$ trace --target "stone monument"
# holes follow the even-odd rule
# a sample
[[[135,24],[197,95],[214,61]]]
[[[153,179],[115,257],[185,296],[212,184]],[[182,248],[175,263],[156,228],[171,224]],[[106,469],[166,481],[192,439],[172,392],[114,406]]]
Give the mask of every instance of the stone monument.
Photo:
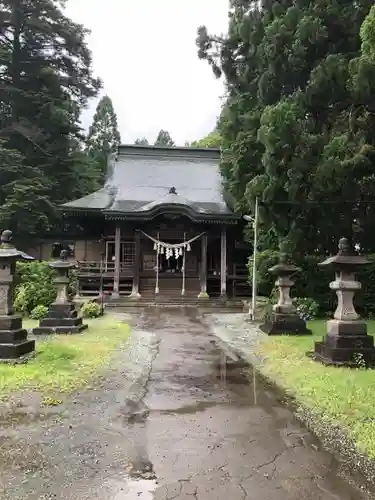
[[[311,335],[311,330],[307,329],[305,321],[299,316],[290,296],[290,289],[294,283],[292,279],[293,275],[300,271],[300,268],[292,264],[288,263],[288,254],[282,247],[281,250],[278,264],[268,270],[277,277],[275,283],[279,292],[278,302],[272,308],[271,317],[264,322],[261,326],[261,330],[269,335]]]
[[[33,356],[35,351],[35,340],[27,340],[27,332],[22,326],[22,317],[13,313],[13,301],[14,277],[16,266],[16,262],[22,257],[22,253],[17,250],[11,243],[12,237],[12,231],[6,230],[1,234],[0,255],[0,362],[22,362]]]
[[[67,260],[68,254],[67,250],[61,250],[60,259],[49,264],[52,269],[56,270],[58,274],[54,281],[56,288],[57,294],[55,302],[50,307],[47,316],[41,320],[39,326],[32,331],[36,335],[43,334],[66,333],[79,333],[88,327],[82,323],[82,319],[78,317],[78,314],[74,303],[68,299],[68,292],[69,278],[68,276],[69,270],[75,267],[75,263]]]
[[[327,364],[337,365],[358,366],[356,355],[360,355],[367,366],[375,363],[375,355],[374,340],[372,336],[367,335],[367,323],[361,319],[355,310],[353,300],[355,292],[361,289],[361,283],[355,280],[355,272],[362,266],[368,263],[367,259],[363,256],[356,255],[352,250],[347,239],[343,238],[339,241],[338,254],[323,261],[320,266],[332,266],[335,273],[335,281],[330,282],[330,288],[336,291],[338,299],[338,304],[332,320],[327,321],[327,334],[323,341],[315,343],[314,359]]]

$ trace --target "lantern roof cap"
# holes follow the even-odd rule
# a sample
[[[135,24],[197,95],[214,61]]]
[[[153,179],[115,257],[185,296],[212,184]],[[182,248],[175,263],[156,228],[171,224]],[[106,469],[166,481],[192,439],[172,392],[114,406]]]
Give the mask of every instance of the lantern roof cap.
[[[57,260],[49,263],[49,267],[59,270],[70,269],[76,266],[75,262],[69,261],[68,258],[68,251],[64,249],[62,249],[60,254],[60,258]]]
[[[351,266],[364,265],[369,263],[368,259],[364,256],[359,255],[355,253],[347,238],[340,238],[338,246],[338,253],[334,256],[329,257],[319,264],[320,266],[335,265],[336,267],[343,266]]]

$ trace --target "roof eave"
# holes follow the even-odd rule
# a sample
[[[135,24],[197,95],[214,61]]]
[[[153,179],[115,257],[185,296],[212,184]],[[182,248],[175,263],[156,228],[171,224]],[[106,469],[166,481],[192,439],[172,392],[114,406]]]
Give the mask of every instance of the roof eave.
[[[164,206],[162,207],[158,207],[148,211],[140,212],[106,211],[102,211],[107,220],[119,220],[123,219],[130,220],[140,220],[149,221],[160,215],[166,214],[179,215],[184,215],[196,222],[217,222],[222,223],[235,224],[242,218],[237,215],[230,213],[231,214],[215,213],[198,213],[187,207],[178,207],[178,209],[174,206]]]

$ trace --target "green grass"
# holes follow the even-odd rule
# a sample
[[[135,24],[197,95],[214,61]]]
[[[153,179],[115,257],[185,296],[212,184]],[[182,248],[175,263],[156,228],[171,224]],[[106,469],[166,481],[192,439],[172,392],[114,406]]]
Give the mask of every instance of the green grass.
[[[296,398],[297,402],[308,408],[316,415],[341,426],[350,438],[354,440],[359,450],[368,454],[370,458],[375,459],[375,370],[368,370],[361,368],[349,368],[325,366],[306,357],[306,352],[313,350],[314,341],[319,340],[325,335],[325,321],[312,321],[309,325],[313,332],[313,337],[268,337],[258,346],[257,350],[265,359],[262,371],[265,375],[274,380],[286,390],[288,394]],[[375,335],[375,321],[368,321],[368,330],[370,334]]]
[[[40,392],[43,398],[44,403],[49,405],[58,404],[61,394],[72,391],[87,384],[99,369],[107,364],[114,349],[118,346],[125,343],[129,335],[130,329],[125,323],[117,321],[110,317],[104,316],[97,319],[84,320],[90,327],[81,334],[75,335],[55,335],[47,339],[36,342],[36,357],[26,364],[16,365],[0,365],[0,398],[6,398],[14,391],[30,390]],[[37,325],[37,321],[25,320],[23,324],[26,329]]]

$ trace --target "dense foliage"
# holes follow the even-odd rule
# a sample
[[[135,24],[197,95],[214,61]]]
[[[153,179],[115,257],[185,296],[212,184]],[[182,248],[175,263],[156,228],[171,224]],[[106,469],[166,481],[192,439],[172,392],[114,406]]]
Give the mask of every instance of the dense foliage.
[[[297,265],[301,268],[301,272],[294,275],[295,283],[291,291],[292,296],[307,299],[311,299],[319,305],[319,309],[315,313],[320,316],[332,315],[337,303],[337,298],[336,293],[329,288],[329,283],[334,280],[334,274],[332,270],[324,266],[318,266],[323,259],[318,256],[314,255],[312,256],[301,256],[295,259]],[[360,314],[366,317],[374,317],[375,313],[375,253],[368,256],[369,264],[358,272],[358,278],[362,284],[362,290],[355,295],[355,301],[356,307]],[[270,297],[271,303],[275,298],[277,293],[274,287],[275,279],[267,270],[278,262],[278,252],[271,250],[266,250],[259,253],[257,257],[257,291],[260,296]],[[249,262],[250,279],[252,277],[251,269],[252,267],[252,258]]]
[[[14,306],[16,311],[22,314],[27,315],[33,313],[34,316],[43,314],[43,307],[49,307],[56,297],[56,289],[53,283],[56,274],[54,270],[50,268],[47,262],[31,261],[33,262],[18,262],[17,267],[15,281],[16,285],[14,293]],[[76,287],[76,277],[74,272],[70,272],[70,281],[68,291],[70,299],[74,298]],[[38,308],[35,312],[35,308]]]
[[[197,148],[220,148],[221,144],[221,137],[218,131],[214,129],[214,131],[210,133],[206,136],[199,140],[194,141],[190,143],[187,143],[186,146]]]
[[[243,212],[253,209],[255,195],[261,198],[261,227],[260,248],[276,248],[280,240],[288,240],[291,249],[303,255],[335,251],[338,239],[344,235],[359,243],[365,252],[375,252],[375,76],[374,9],[372,0],[339,0],[285,0],[277,2],[242,0],[230,0],[229,33],[223,37],[209,34],[205,26],[198,29],[199,57],[208,60],[216,76],[225,77],[228,97],[218,124],[223,154],[222,169],[227,189],[235,201],[235,208]]]
[[[83,303],[80,309],[80,313],[83,318],[85,318],[90,319],[99,317],[101,313],[101,309],[99,304],[94,301],[90,300]]]
[[[134,143],[135,145],[144,146],[148,146],[149,144],[149,142],[147,138],[145,137],[141,137],[143,138],[137,138]]]
[[[90,177],[82,148],[83,137],[79,126],[79,116],[88,99],[96,95],[101,83],[92,76],[91,54],[86,45],[87,31],[80,25],[73,22],[64,15],[62,2],[57,0],[0,0],[0,160],[1,164],[0,183],[0,216],[1,226],[13,229],[16,236],[26,238],[50,230],[59,220],[54,206],[81,195],[88,186],[87,181]]]
[[[171,147],[175,146],[175,144],[170,135],[168,131],[162,130],[160,130],[155,141],[155,146],[164,147]]]
[[[16,286],[15,290],[14,305],[16,311],[25,315],[29,314],[38,306],[44,306],[48,307],[56,298],[56,291],[52,281],[56,275],[54,271],[49,267],[47,262],[38,262],[34,261],[25,263],[21,262],[17,264]]]

